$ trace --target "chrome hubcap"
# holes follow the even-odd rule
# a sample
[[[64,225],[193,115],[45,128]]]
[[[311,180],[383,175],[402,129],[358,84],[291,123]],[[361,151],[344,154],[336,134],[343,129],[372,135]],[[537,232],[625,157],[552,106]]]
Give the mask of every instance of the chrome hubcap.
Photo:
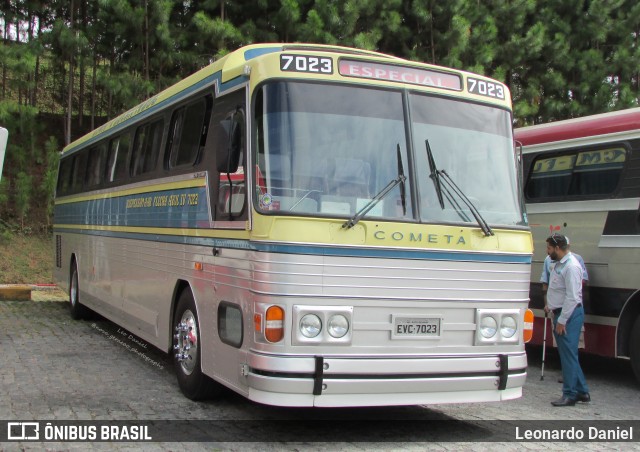
[[[77,275],[75,272],[72,277],[70,291],[70,302],[72,306],[76,306],[77,300]]]
[[[195,367],[198,347],[198,332],[194,314],[190,310],[186,310],[183,314],[180,321],[175,327],[174,344],[175,356],[181,367],[184,373],[188,375],[192,373]]]

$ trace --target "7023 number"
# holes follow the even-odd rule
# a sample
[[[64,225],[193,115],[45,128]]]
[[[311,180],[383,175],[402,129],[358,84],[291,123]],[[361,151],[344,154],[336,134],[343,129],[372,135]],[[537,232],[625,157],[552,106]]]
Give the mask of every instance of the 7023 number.
[[[283,71],[304,72],[328,74],[333,74],[333,66],[331,58],[300,55],[281,55],[280,60],[280,69]]]
[[[504,99],[505,97],[504,87],[500,84],[482,80],[471,78],[467,78],[467,88],[470,93],[477,94],[484,96],[496,98],[500,99]]]

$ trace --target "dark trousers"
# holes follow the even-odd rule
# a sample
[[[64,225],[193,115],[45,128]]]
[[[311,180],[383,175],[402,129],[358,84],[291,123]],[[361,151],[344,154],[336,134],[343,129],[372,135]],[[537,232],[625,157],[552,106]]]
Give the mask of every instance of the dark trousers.
[[[589,392],[587,384],[579,362],[578,353],[579,338],[584,321],[584,310],[581,304],[574,309],[571,316],[565,325],[566,329],[565,334],[559,336],[555,330],[559,313],[555,315],[553,321],[554,329],[553,331],[561,361],[563,376],[563,396],[576,400],[577,394],[585,394]]]

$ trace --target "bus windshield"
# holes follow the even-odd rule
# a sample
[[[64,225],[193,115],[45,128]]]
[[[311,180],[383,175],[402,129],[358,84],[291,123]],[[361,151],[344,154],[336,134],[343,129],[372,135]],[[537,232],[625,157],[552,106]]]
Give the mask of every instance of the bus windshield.
[[[409,95],[412,121],[414,157],[408,157],[409,129],[405,116],[403,92],[351,86],[279,81],[265,84],[259,91],[255,101],[257,166],[255,179],[258,211],[351,218],[364,207],[402,172],[408,178],[405,185],[398,184],[366,213],[366,217],[394,221],[421,221],[427,223],[476,223],[474,217],[461,199],[445,191],[444,209],[439,205],[436,189],[430,177],[425,141],[429,140],[438,170],[444,170],[459,185],[489,224],[523,224],[523,216],[515,189],[516,175],[509,113],[499,109],[414,94]],[[418,182],[413,180],[409,166],[414,161]],[[417,193],[419,199],[412,199],[412,193]]]
[[[442,183],[441,196],[444,205],[443,209],[431,174],[433,169],[429,166],[427,145],[431,151],[437,171],[444,171],[448,177],[467,197],[487,222],[496,225],[527,225],[517,188],[517,176],[510,115],[507,111],[493,107],[418,94],[410,94],[410,107],[420,203],[420,212],[424,222],[443,221],[460,222],[476,222],[469,208],[451,184]]]

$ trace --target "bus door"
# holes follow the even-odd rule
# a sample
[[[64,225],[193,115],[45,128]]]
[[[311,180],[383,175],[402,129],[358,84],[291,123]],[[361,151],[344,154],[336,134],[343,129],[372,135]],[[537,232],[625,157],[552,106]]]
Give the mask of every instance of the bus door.
[[[240,363],[244,361],[241,350],[246,339],[244,333],[251,299],[250,292],[250,262],[247,256],[248,250],[240,245],[247,242],[248,198],[246,175],[246,153],[245,91],[242,90],[220,98],[212,118],[212,131],[215,137],[215,153],[217,178],[213,178],[212,210],[214,214],[214,225],[216,236],[214,289],[216,326],[210,334],[215,333],[210,342],[203,338],[204,343],[214,344],[211,360],[203,359],[203,370],[236,386],[238,385]]]

